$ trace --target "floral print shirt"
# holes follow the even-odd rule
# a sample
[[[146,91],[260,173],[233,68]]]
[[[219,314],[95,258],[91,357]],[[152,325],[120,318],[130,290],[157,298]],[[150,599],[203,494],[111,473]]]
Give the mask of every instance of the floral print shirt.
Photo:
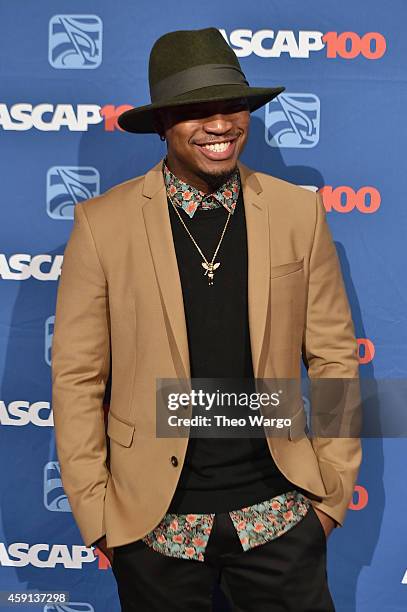
[[[293,490],[268,500],[243,508],[229,512],[232,521],[242,546],[242,550],[246,551],[281,536],[299,522],[307,513],[311,504],[310,500],[298,491]],[[183,514],[167,513],[156,527],[142,538],[142,541],[158,552],[168,556],[200,561],[204,561],[205,550],[213,526],[215,514]]]
[[[237,168],[229,178],[217,191],[207,194],[194,187],[189,185],[174,175],[167,166],[165,158],[163,164],[163,173],[167,194],[173,202],[183,209],[191,218],[199,207],[206,210],[217,208],[223,205],[227,211],[233,213],[235,209],[240,190],[240,175]]]
[[[256,504],[229,512],[244,552],[278,537],[293,527],[307,514],[311,502],[299,491],[293,490]],[[144,542],[158,552],[170,556],[192,560],[204,561],[205,549],[213,526],[215,514],[187,514],[167,513],[156,527],[142,538]],[[237,169],[216,192],[207,194],[186,183],[174,175],[168,168],[164,159],[162,168],[167,195],[192,218],[198,208],[209,210],[223,205],[228,212],[234,212],[241,187],[240,175]]]

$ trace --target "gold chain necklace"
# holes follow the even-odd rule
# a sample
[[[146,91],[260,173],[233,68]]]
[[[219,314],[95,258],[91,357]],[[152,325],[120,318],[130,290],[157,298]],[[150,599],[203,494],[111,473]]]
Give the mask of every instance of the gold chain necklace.
[[[228,213],[228,216],[219,241],[214,253],[211,261],[209,262],[206,258],[199,246],[188,229],[177,208],[177,205],[173,202],[172,198],[168,194],[168,196],[173,207],[185,229],[204,261],[201,264],[205,270],[204,276],[208,275],[208,284],[213,285],[214,272],[220,266],[220,262],[214,263],[217,254],[225,233],[231,216],[231,212]]]

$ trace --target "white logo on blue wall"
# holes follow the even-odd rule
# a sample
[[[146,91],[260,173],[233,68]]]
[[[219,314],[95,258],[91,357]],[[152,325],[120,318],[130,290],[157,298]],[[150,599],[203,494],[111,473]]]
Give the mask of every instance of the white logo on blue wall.
[[[316,95],[308,93],[283,93],[266,105],[265,110],[265,139],[267,144],[272,147],[287,148],[307,148],[316,146],[319,142],[320,124],[320,100]]]
[[[102,61],[102,38],[103,32],[102,21],[97,15],[55,15],[50,19],[49,26],[49,49],[48,56],[49,62],[55,69],[93,69],[99,67]]]
[[[45,355],[44,353],[45,362],[51,367],[51,357],[53,333],[54,331],[55,315],[52,315],[47,318],[45,322],[44,339],[44,349]]]
[[[93,167],[61,166],[50,167],[47,173],[46,198],[47,214],[54,219],[74,219],[74,208],[75,204],[100,194],[100,176],[98,170]]]
[[[42,612],[95,612],[94,607],[90,603],[84,602],[77,602],[69,601],[69,603],[47,604]]]
[[[300,187],[307,190],[311,191],[315,193],[319,190],[319,187],[315,185],[310,185],[300,184],[296,184]]]
[[[313,30],[300,30],[302,31],[262,29],[257,31],[253,31],[249,29],[240,29],[231,31],[228,36],[225,29],[219,29],[220,32],[234,51],[238,57],[247,57],[254,53],[256,56],[264,58],[280,58],[282,54],[289,55],[290,58],[309,58],[311,52],[318,52],[324,49],[325,45],[322,32]]]
[[[44,505],[47,510],[57,512],[71,512],[71,508],[67,497],[63,488],[61,479],[60,466],[58,461],[50,461],[45,464],[44,469]]]

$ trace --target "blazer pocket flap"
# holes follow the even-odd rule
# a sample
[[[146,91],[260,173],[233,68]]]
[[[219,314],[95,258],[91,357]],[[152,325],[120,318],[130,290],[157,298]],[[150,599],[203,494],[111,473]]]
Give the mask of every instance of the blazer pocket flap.
[[[108,417],[107,434],[111,439],[128,448],[131,444],[133,437],[135,426],[125,422],[119,419],[109,412]]]
[[[307,424],[307,420],[305,411],[302,407],[291,419],[291,424],[289,427],[288,436],[290,440],[294,440],[301,437],[305,436],[305,428]]]
[[[295,261],[287,262],[282,264],[271,266],[271,270],[270,277],[275,278],[295,272],[302,269],[304,262],[304,258]]]

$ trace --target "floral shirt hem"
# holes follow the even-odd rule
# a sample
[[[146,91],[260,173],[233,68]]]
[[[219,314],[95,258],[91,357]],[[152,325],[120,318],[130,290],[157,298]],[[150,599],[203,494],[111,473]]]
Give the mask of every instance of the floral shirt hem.
[[[253,505],[229,512],[230,516],[239,538],[243,551],[259,546],[280,536],[296,525],[307,513],[311,504],[310,500],[298,491],[294,490]],[[215,514],[183,514],[167,513],[156,527],[142,538],[142,541],[158,552],[170,556],[191,560],[204,561],[204,555],[214,521]]]

